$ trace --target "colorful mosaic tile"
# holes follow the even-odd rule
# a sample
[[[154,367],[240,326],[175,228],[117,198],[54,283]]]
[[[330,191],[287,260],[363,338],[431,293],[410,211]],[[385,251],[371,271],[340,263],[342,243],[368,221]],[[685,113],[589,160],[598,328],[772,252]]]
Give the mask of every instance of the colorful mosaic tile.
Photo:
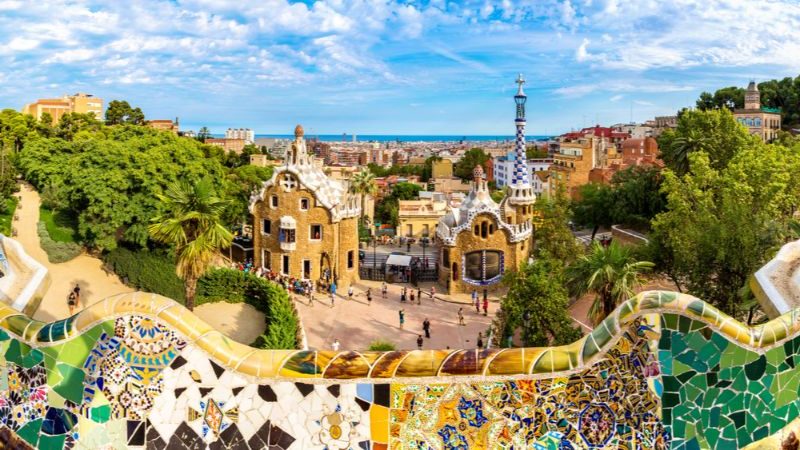
[[[692,296],[648,291],[625,303],[585,338],[563,347],[492,350],[441,350],[398,352],[260,351],[232,342],[174,303],[157,296],[130,294],[108,299],[67,320],[45,325],[0,306],[0,442],[20,441],[37,448],[58,449],[140,448],[211,449],[587,449],[728,449],[800,441],[800,368],[800,313],[794,311],[759,327],[748,328]]]

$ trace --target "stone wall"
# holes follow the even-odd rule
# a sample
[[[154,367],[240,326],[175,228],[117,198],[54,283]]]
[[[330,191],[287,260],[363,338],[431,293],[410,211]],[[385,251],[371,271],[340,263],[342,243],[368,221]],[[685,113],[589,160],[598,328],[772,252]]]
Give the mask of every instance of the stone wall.
[[[38,448],[303,449],[409,449],[534,448],[538,449],[619,448],[660,449],[737,448],[775,437],[799,417],[800,367],[800,314],[792,312],[757,328],[748,328],[692,296],[663,292],[646,292],[625,303],[591,333],[575,343],[562,347],[477,350],[435,350],[386,352],[258,350],[230,341],[173,301],[152,294],[126,294],[104,300],[65,320],[49,324],[40,323],[0,305],[0,422],[14,434],[0,433],[0,440],[18,438]]]
[[[282,255],[289,255],[290,269],[289,275],[301,279],[303,272],[303,260],[309,260],[311,267],[311,279],[320,280],[323,260],[326,267],[330,265],[332,277],[335,271],[339,278],[338,289],[345,289],[353,282],[358,281],[358,239],[357,218],[347,218],[335,223],[331,223],[331,214],[326,208],[316,202],[314,194],[305,188],[285,192],[280,185],[267,187],[264,193],[263,200],[256,203],[253,210],[254,220],[254,259],[256,265],[262,265],[262,248],[270,252],[271,260],[267,266],[280,274],[282,265]],[[296,237],[295,250],[289,251],[282,250],[279,241],[280,220],[281,216],[292,216],[296,222]],[[312,224],[322,226],[321,239],[311,239],[310,228]],[[271,231],[268,235],[263,233],[262,219],[269,219],[271,223]],[[348,269],[347,264],[348,252],[353,252],[353,268]],[[308,210],[301,210],[300,203],[303,198],[309,202]],[[273,195],[278,196],[278,206],[273,208],[270,201]]]

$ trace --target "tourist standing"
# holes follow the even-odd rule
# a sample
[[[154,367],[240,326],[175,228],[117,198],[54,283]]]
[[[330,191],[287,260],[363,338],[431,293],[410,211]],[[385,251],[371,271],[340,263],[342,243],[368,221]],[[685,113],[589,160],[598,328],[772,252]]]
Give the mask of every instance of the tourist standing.
[[[74,291],[70,293],[68,297],[68,302],[69,312],[71,316],[72,314],[73,316],[76,305],[76,296]]]
[[[418,303],[421,305],[421,301],[422,295],[421,287],[418,287],[417,294]]]
[[[430,292],[430,299],[433,300],[434,300],[436,290],[434,285],[433,287],[432,285]]]
[[[354,291],[352,284],[348,289],[348,299],[351,300],[353,299]]]
[[[331,307],[334,307],[335,303],[335,294],[332,290],[330,294]]]
[[[385,300],[387,297],[388,288],[386,283],[385,280],[382,284],[382,296]]]
[[[413,304],[415,300],[415,298],[413,290],[410,293],[410,303]]]
[[[484,316],[488,316],[488,311],[489,303],[488,298],[484,297],[483,302],[483,306]]]
[[[419,350],[422,350],[423,343],[424,341],[422,335],[418,335],[417,341],[417,345]]]
[[[464,320],[463,309],[464,308],[459,308],[458,313],[458,324],[464,326],[466,325]]]
[[[334,281],[333,281],[330,286],[330,290],[332,294],[336,294],[337,288],[336,282]]]
[[[402,303],[406,302],[406,290],[404,287],[401,291],[400,296],[400,302]]]
[[[372,298],[371,292],[371,288],[367,288],[369,289],[366,292],[366,293],[368,304],[369,305],[371,306]]]
[[[77,285],[77,282],[73,290],[73,291],[75,295],[75,299],[76,307],[79,307],[80,301],[80,293],[81,289],[78,283]]]
[[[399,327],[402,331],[404,324],[405,318],[405,314],[403,309],[400,309],[398,313],[399,313]]]
[[[480,302],[479,302],[477,290],[473,289],[473,291],[471,295],[472,297],[473,304],[474,304],[476,309],[476,313],[480,314]]]
[[[334,339],[333,343],[332,344],[332,349],[335,351],[339,351],[340,347],[340,343],[338,339]]]
[[[426,338],[430,338],[430,322],[428,318],[424,318],[426,319],[423,322],[423,329]]]
[[[481,332],[479,332],[478,335],[477,342],[477,346],[479,349],[483,349],[483,345],[484,345],[483,341],[483,337]]]

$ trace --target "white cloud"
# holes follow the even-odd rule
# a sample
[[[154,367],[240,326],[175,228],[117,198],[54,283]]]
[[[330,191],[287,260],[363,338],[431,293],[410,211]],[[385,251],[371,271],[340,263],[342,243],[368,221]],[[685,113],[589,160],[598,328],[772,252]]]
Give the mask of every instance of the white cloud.
[[[553,93],[563,97],[574,98],[580,97],[597,92],[654,93],[681,92],[695,90],[692,86],[660,81],[644,80],[615,80],[598,83],[592,83],[564,86],[553,90]]]
[[[611,102],[617,102],[625,97],[621,94],[617,94],[613,96],[610,99]]]
[[[44,60],[43,64],[60,63],[66,63],[66,64],[88,60],[94,57],[96,53],[94,50],[81,48],[79,49],[73,49],[60,51],[53,56]]]
[[[31,50],[38,47],[41,43],[41,41],[36,39],[32,39],[19,37],[15,37],[4,46],[9,50],[18,52]]]

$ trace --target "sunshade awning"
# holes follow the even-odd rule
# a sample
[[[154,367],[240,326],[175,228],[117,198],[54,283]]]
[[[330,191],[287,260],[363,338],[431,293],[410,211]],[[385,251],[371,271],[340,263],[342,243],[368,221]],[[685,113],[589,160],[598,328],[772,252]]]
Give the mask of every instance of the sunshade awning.
[[[391,254],[388,258],[385,265],[402,266],[410,266],[412,257],[408,255],[403,255]]]

